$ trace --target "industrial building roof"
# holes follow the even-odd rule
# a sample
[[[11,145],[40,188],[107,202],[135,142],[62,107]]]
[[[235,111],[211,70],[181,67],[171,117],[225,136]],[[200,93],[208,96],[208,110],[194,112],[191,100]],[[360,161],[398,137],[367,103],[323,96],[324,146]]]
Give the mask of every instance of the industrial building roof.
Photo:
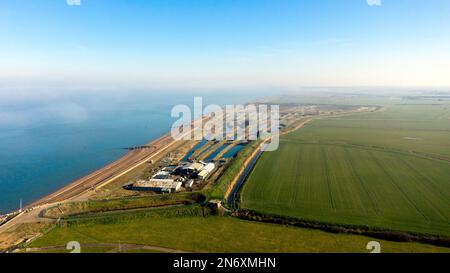
[[[201,177],[205,178],[210,172],[207,170],[203,170],[199,172],[198,175],[200,177]]]
[[[199,170],[203,169],[204,165],[200,163],[193,163],[184,168],[192,169],[196,171],[201,171]]]
[[[180,186],[181,186],[182,183],[180,182],[176,182],[172,179],[152,179],[148,180],[142,180],[136,181],[133,185],[133,186],[138,187],[160,188],[176,188]]]
[[[202,171],[205,170],[209,172],[213,171],[215,167],[215,164],[213,163],[209,163],[207,164],[203,167]]]

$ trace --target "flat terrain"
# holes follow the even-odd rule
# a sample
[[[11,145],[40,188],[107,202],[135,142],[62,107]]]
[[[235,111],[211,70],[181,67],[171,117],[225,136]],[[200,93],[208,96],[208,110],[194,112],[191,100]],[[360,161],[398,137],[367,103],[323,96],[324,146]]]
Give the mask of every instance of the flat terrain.
[[[316,120],[301,130],[284,136],[278,151],[263,154],[243,188],[241,194],[241,207],[267,213],[333,223],[364,225],[396,230],[445,235],[450,236],[450,163],[448,159],[450,152],[450,112],[448,106],[402,106],[389,106],[382,112]]]
[[[264,153],[241,191],[241,207],[259,212],[348,225],[361,225],[396,230],[450,236],[450,135],[450,108],[445,105],[390,105],[381,111],[373,113],[360,113],[325,118],[320,116],[297,131],[287,130],[281,141],[280,149],[276,152]],[[298,252],[368,252],[365,245],[374,238],[356,235],[327,233],[317,230],[241,220],[236,218],[212,216],[207,211],[180,195],[167,199],[163,196],[84,201],[76,197],[112,180],[122,172],[121,167],[134,168],[156,154],[156,149],[132,151],[139,160],[121,165],[106,177],[95,172],[92,178],[85,178],[43,201],[55,201],[68,196],[76,202],[65,202],[57,208],[46,205],[21,217],[22,238],[31,238],[29,230],[43,229],[44,236],[24,245],[21,251],[45,252],[67,252],[65,245],[70,241],[80,241],[83,252]],[[211,198],[222,199],[258,142],[252,142],[246,146],[223,172],[218,181],[205,189],[204,193]],[[449,252],[449,248],[445,248],[416,243],[400,243],[377,240],[382,243],[382,252]],[[39,211],[46,208],[48,216],[55,218],[64,217],[61,222],[46,223],[43,228],[32,221],[23,221],[34,215],[40,222]],[[112,183],[102,189],[107,191],[123,182],[116,185]],[[12,226],[13,222],[0,228],[6,230]],[[168,204],[166,208],[149,208]]]
[[[373,239],[362,236],[342,234],[335,234],[314,230],[240,220],[235,218],[214,216],[204,217],[192,215],[185,215],[177,208],[170,209],[158,209],[156,215],[134,216],[130,214],[126,216],[108,216],[108,220],[89,220],[54,229],[28,246],[30,248],[55,247],[59,246],[62,251],[67,242],[75,240],[81,242],[82,250],[97,252],[94,246],[103,247],[107,244],[116,244],[129,245],[136,244],[149,247],[139,249],[145,250],[169,248],[175,251],[208,252],[344,252],[369,252],[366,248],[367,243]],[[415,243],[398,243],[379,240],[383,252],[449,252],[450,249]],[[178,210],[177,213],[168,213],[167,210]],[[51,248],[43,252],[52,252]]]
[[[424,153],[439,156],[450,160],[450,105],[396,105],[386,107],[386,109],[375,113],[366,113],[343,117],[339,117],[317,120],[315,122],[308,124],[306,128],[291,135],[287,138],[314,141],[341,142],[351,144],[377,146],[393,150],[400,150],[409,152]]]

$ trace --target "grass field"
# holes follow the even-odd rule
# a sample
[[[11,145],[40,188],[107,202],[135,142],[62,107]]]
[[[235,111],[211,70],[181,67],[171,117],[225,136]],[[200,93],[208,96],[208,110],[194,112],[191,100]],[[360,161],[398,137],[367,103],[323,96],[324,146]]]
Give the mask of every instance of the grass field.
[[[351,144],[355,144],[382,147],[388,149],[395,149],[410,152],[414,151],[420,153],[433,154],[443,156],[450,160],[450,106],[446,105],[439,105],[435,106],[425,105],[399,105],[387,107],[384,111],[372,113],[359,114],[343,117],[339,117],[317,120],[307,125],[304,130],[293,133],[285,138],[290,139],[329,142],[341,142]]]
[[[132,217],[129,212],[125,219],[123,214],[111,214],[108,218],[118,215],[113,221],[95,221],[95,217],[89,220],[79,219],[80,223],[73,223],[67,226],[57,227],[28,246],[34,248],[63,245],[70,241],[77,241],[82,244],[105,243],[124,243],[164,247],[180,250],[196,252],[336,252],[367,252],[366,244],[374,239],[362,236],[343,234],[335,234],[314,230],[240,220],[235,218],[212,216],[207,217],[193,216],[191,212],[187,213],[184,217],[174,216],[180,213],[178,207],[169,209],[157,209],[158,213],[151,213],[141,217]],[[382,252],[449,252],[450,249],[415,243],[400,243],[377,240],[381,242]],[[177,213],[166,212],[168,210],[178,210]],[[90,251],[89,247],[86,251]]]
[[[409,106],[391,106],[382,112],[316,120],[301,130],[283,137],[278,151],[263,154],[241,192],[241,207],[261,212],[334,223],[364,225],[396,230],[436,234],[450,236],[450,162],[436,158],[446,159],[450,154],[450,108],[446,106]]]
[[[94,200],[73,202],[63,203],[45,210],[43,215],[48,218],[52,218],[56,219],[60,217],[65,217],[91,213],[138,209],[154,207],[171,206],[183,204],[191,204],[205,200],[202,194],[196,193],[178,193],[176,194],[167,194],[165,195],[157,194],[150,196],[142,197],[134,197],[118,198],[102,200]]]

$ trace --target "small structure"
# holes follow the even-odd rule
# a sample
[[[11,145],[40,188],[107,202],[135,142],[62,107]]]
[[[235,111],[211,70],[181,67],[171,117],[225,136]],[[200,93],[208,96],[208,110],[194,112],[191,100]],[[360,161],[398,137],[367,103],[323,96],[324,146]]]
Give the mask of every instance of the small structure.
[[[162,171],[171,173],[172,172],[179,166],[177,165],[171,165],[164,167],[162,170]]]
[[[207,171],[210,173],[211,172],[215,169],[215,164],[213,163],[209,163],[207,164],[203,167],[202,171],[206,170]]]
[[[203,168],[198,174],[198,178],[203,180],[207,178],[212,172],[215,168],[215,164],[213,163],[207,163]]]
[[[152,179],[160,179],[164,180],[165,179],[169,179],[170,177],[170,172],[164,171],[160,171],[156,173],[156,174],[152,176]]]
[[[218,209],[222,207],[222,202],[219,200],[209,200],[207,204],[207,206],[211,208]]]
[[[194,180],[192,179],[188,179],[190,180],[185,181],[184,186],[186,189],[191,189],[194,184]]]
[[[197,172],[203,169],[204,167],[205,166],[201,163],[193,163],[191,164],[185,168],[190,169],[196,172]]]
[[[207,206],[214,214],[223,215],[224,215],[225,211],[226,211],[224,207],[222,206],[222,202],[219,200],[209,200],[207,204]]]
[[[191,163],[191,164],[183,166],[178,172],[180,174],[184,175],[189,176],[196,173],[200,172],[203,169],[204,165],[200,163]]]

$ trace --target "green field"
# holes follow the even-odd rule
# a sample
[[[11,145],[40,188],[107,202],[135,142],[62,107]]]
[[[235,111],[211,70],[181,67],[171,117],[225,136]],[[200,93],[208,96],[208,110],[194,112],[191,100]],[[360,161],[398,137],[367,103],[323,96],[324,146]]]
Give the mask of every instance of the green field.
[[[409,105],[399,105],[388,107],[380,112],[350,115],[352,116],[330,118],[317,120],[309,124],[302,130],[293,133],[286,137],[288,139],[329,142],[339,142],[343,143],[382,147],[387,149],[421,153],[433,155],[438,155],[450,160],[450,106],[446,105],[431,106],[417,105],[413,106]]]
[[[316,120],[301,130],[283,137],[278,151],[263,154],[241,191],[241,207],[260,212],[339,224],[364,225],[380,228],[450,236],[450,162],[445,160],[450,157],[450,108],[446,106],[410,106],[391,106],[382,112]]]
[[[94,200],[71,202],[60,204],[45,210],[43,214],[44,217],[56,219],[60,217],[64,217],[73,216],[91,213],[95,213],[117,211],[123,211],[127,210],[148,208],[155,207],[172,206],[184,204],[193,204],[197,202],[201,202],[204,200],[204,196],[198,193],[177,193],[179,194],[161,195],[155,195],[142,197],[135,197],[117,198],[101,200]]]
[[[268,252],[272,253],[281,252],[367,252],[366,244],[374,239],[362,236],[343,234],[335,234],[314,230],[240,220],[235,218],[213,216],[203,217],[194,215],[195,208],[190,208],[185,215],[182,208],[172,208],[168,209],[155,209],[152,213],[140,214],[132,213],[122,214],[114,213],[104,217],[81,218],[66,226],[57,227],[27,247],[37,248],[53,246],[63,246],[70,241],[77,241],[82,244],[109,243],[123,243],[165,247],[179,250],[197,252]],[[400,243],[377,240],[381,242],[382,252],[449,252],[449,248],[443,248],[417,243]],[[92,247],[86,249],[87,252],[91,251]]]

